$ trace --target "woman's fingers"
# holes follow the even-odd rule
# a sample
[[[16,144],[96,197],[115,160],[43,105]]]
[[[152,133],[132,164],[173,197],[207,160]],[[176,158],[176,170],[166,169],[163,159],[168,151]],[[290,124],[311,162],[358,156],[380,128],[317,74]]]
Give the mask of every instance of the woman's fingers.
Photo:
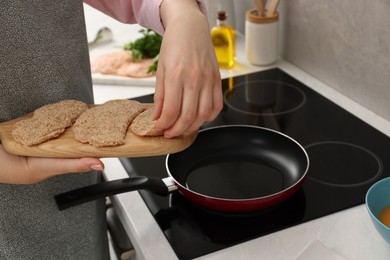
[[[49,158],[29,157],[13,155],[6,152],[0,144],[0,162],[4,162],[1,175],[0,176],[0,183],[17,184],[30,184],[38,182],[60,174],[81,172],[85,172],[93,170],[103,170],[104,168],[102,161],[97,158],[64,159],[54,158]]]
[[[221,105],[222,101],[221,91],[219,81],[217,81],[212,88],[206,88],[201,90],[199,101],[197,115],[196,120],[193,121],[191,125],[189,125],[185,131],[185,135],[191,134],[192,132],[196,131],[201,127],[204,122],[208,121],[212,121],[219,113],[221,109]]]
[[[88,158],[68,159],[48,158],[44,158],[26,157],[27,165],[28,170],[26,174],[28,174],[30,178],[26,178],[28,182],[32,183],[41,181],[49,178],[54,176],[68,173],[87,172],[92,170],[96,170],[100,171],[104,169],[104,165],[99,159],[95,158]]]
[[[160,51],[156,77],[155,110],[153,115],[156,129],[164,129],[164,137],[175,137],[195,131],[206,121],[214,119],[222,107],[222,99],[221,82],[219,70],[211,40],[207,17],[199,11],[199,6],[193,1],[171,1],[164,1],[161,7],[161,16],[165,26],[165,32]]]
[[[157,119],[155,127],[159,129],[165,129],[164,136],[170,138],[190,133],[197,130],[204,122],[214,119],[221,109],[222,100],[221,85],[219,74],[212,76],[200,70],[197,73],[195,69],[187,80],[179,78],[174,78],[170,75],[165,75],[165,80],[156,85],[155,102],[155,115],[159,115],[153,119]],[[184,75],[184,72],[176,75]]]

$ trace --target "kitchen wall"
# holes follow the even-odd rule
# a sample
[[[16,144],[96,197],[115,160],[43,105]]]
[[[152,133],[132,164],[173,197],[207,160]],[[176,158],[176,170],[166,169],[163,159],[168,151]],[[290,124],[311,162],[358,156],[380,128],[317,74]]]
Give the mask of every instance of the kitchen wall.
[[[225,10],[228,14],[228,18],[226,22],[238,31],[244,34],[245,28],[245,14],[246,10],[254,8],[253,0],[204,0],[208,14],[208,19],[211,27],[216,24],[216,19],[218,11]]]
[[[284,0],[283,13],[284,17],[282,26],[283,32],[283,47],[280,55],[286,60],[366,107],[390,121],[390,1],[386,0],[367,1],[361,0]]]
[[[280,56],[311,75],[385,118],[390,120],[390,52],[390,0],[384,0],[369,1],[361,0],[281,0],[279,7],[280,15]],[[215,23],[216,11],[223,9],[229,11],[229,23],[238,31],[244,34],[245,30],[245,11],[254,7],[252,0],[205,0],[211,26]]]

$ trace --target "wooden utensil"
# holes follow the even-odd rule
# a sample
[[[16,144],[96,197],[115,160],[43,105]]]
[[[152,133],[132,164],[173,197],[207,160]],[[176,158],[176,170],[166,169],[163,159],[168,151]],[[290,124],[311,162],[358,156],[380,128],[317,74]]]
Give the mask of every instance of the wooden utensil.
[[[184,150],[192,144],[197,136],[196,132],[188,136],[170,139],[162,137],[140,137],[134,134],[129,130],[126,135],[125,144],[119,146],[98,148],[91,145],[78,142],[74,137],[71,127],[67,129],[63,134],[56,138],[37,145],[31,146],[24,145],[14,140],[12,133],[13,126],[18,121],[32,117],[33,113],[31,113],[21,117],[10,121],[4,122],[0,124],[0,140],[5,150],[9,153],[17,155],[40,157],[65,158],[98,157],[96,158],[109,157],[139,157],[163,155],[178,152]]]
[[[253,0],[254,4],[255,3],[257,11],[259,16],[264,16],[265,12],[265,0]]]
[[[280,0],[271,0],[267,9],[266,16],[273,16],[275,13],[279,4]]]

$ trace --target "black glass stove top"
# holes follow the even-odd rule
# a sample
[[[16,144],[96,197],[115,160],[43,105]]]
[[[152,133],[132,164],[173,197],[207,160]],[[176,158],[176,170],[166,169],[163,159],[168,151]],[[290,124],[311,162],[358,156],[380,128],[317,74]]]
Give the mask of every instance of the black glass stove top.
[[[274,207],[258,212],[246,214],[227,214],[209,211],[188,201],[177,192],[163,198],[143,190],[140,193],[175,252],[179,259],[191,259],[280,230],[354,206],[364,203],[365,193],[372,184],[379,179],[390,176],[390,138],[375,129],[279,69],[269,70],[222,80],[224,96],[224,108],[215,120],[204,125],[203,128],[220,125],[243,124],[267,127],[287,134],[304,146],[310,158],[310,168],[302,188],[286,201]],[[141,158],[120,158],[122,163],[130,176],[155,176],[163,178],[167,177],[165,166],[165,156]],[[151,94],[136,99],[142,102],[154,102]]]

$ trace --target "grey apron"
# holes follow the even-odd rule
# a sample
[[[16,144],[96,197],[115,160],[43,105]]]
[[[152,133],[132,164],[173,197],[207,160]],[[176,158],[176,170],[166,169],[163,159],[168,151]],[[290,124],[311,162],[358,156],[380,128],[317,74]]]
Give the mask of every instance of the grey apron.
[[[89,103],[93,101],[88,52],[82,0],[2,0],[0,6],[0,122],[21,116],[45,104],[64,99],[77,99]],[[85,204],[63,211],[58,210],[54,201],[54,195],[69,190],[99,182],[101,175],[95,172],[62,175],[33,185],[16,185],[0,184],[0,259],[109,259],[105,217],[105,208],[103,200]]]

